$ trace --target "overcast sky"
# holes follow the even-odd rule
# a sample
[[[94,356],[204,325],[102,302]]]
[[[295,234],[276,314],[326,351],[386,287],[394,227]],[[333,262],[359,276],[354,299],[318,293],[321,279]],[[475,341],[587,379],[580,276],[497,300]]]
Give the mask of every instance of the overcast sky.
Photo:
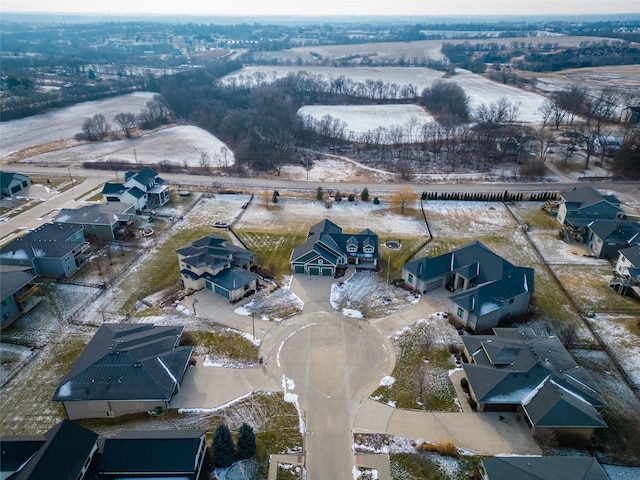
[[[115,14],[210,15],[276,16],[289,15],[297,16],[384,15],[439,15],[565,15],[640,13],[640,0],[436,0],[224,0],[30,0],[1,0],[0,12],[45,12],[68,13]]]

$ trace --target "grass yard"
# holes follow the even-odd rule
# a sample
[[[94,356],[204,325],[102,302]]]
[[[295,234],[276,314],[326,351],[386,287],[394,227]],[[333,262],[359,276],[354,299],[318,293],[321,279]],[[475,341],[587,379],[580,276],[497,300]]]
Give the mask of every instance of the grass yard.
[[[226,329],[217,329],[214,331],[199,331],[189,330],[189,334],[193,337],[196,355],[208,355],[213,358],[220,358],[220,357],[234,361],[249,363],[255,363],[258,358],[258,347],[254,345],[251,341]]]
[[[507,207],[516,217],[520,222],[525,223],[531,228],[550,229],[554,229],[555,232],[560,229],[560,224],[556,219],[556,217],[541,209],[546,204],[543,202],[519,202],[514,205],[507,205]]]
[[[426,239],[406,238],[395,236],[384,236],[379,236],[380,254],[379,264],[385,277],[387,276],[387,267],[389,271],[388,277],[390,282],[391,280],[402,278],[402,266],[415,257],[416,253],[422,251],[425,245]],[[401,243],[401,248],[397,249],[392,249],[385,246],[386,241],[395,241]]]
[[[276,280],[281,279],[282,275],[287,275],[291,273],[291,268],[289,263],[292,250],[306,240],[306,233],[301,226],[299,232],[271,232],[250,230],[233,230],[247,247],[247,248],[257,254],[254,263],[261,267],[270,271]]]
[[[152,258],[147,258],[142,262],[137,270],[125,277],[119,287],[129,295],[121,308],[121,314],[133,314],[135,305],[138,300],[177,283],[180,280],[178,258],[175,250],[187,245],[193,241],[212,232],[210,227],[201,226],[201,227],[179,230],[161,243],[153,253]]]
[[[418,453],[397,453],[390,455],[390,462],[392,478],[406,480],[462,480],[477,479],[481,478],[480,473],[480,458],[467,456],[456,459],[446,457],[442,457],[436,454]]]

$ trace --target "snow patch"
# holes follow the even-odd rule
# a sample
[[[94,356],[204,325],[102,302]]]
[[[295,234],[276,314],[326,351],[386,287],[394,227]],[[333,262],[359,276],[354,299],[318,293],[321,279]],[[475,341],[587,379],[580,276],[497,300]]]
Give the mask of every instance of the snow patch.
[[[380,382],[380,386],[383,386],[390,387],[394,384],[396,379],[394,377],[390,376],[384,376]]]

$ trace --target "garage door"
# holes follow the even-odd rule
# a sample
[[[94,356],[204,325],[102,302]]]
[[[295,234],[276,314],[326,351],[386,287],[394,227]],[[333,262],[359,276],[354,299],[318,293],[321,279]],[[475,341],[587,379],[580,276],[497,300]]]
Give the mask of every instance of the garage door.
[[[425,291],[426,292],[437,289],[442,287],[443,281],[443,279],[439,279],[439,280],[425,284]]]
[[[316,276],[320,274],[320,270],[319,267],[309,267],[309,274],[312,275],[316,275]]]
[[[220,295],[226,298],[229,298],[230,292],[222,288],[217,285],[215,285],[215,292]]]
[[[294,268],[294,273],[304,273],[304,266],[302,265],[295,265]]]
[[[322,276],[332,276],[333,274],[332,268],[330,267],[323,267],[322,270]]]

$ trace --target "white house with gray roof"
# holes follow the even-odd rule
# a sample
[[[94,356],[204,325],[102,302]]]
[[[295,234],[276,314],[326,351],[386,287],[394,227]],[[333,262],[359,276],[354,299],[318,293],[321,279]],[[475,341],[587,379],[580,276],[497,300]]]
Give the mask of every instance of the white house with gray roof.
[[[413,290],[423,293],[438,289],[445,289],[453,293],[449,296],[449,313],[465,327],[474,331],[484,331],[497,325],[501,320],[513,315],[526,314],[534,289],[534,271],[530,268],[515,266],[489,249],[478,240],[435,258],[426,257],[406,263],[402,269],[402,278]]]
[[[58,278],[70,276],[86,264],[90,250],[90,244],[84,240],[83,227],[47,223],[10,242],[0,249],[0,264],[33,268],[37,275],[54,277]]]
[[[625,221],[619,220],[594,220],[587,225],[586,229],[585,242],[591,251],[599,258],[617,258],[619,250],[634,245],[640,245],[640,222]]]
[[[180,272],[185,288],[191,288],[195,290],[205,289],[227,298],[231,302],[235,302],[257,289],[258,276],[250,271],[255,253],[229,243],[226,239],[214,234],[209,234],[176,251],[178,255]]]
[[[303,244],[293,249],[290,259],[292,273],[305,273],[311,275],[334,276],[337,268],[342,267],[353,266],[357,268],[373,270],[377,269],[379,255],[378,244],[378,235],[373,231],[366,229],[356,234],[343,233],[342,228],[326,219],[310,227],[307,239]]]
[[[463,363],[463,368],[469,384],[470,395],[477,403],[478,411],[518,411],[525,419],[533,431],[552,430],[560,440],[588,441],[594,429],[607,427],[597,408],[606,405],[596,385],[583,367],[579,366],[555,336],[539,336],[530,328],[493,328],[494,335],[466,335],[461,337],[464,345],[464,350],[468,363]]]
[[[632,291],[640,299],[640,244],[634,246],[619,250],[619,254],[614,271],[614,279],[610,282],[610,286],[614,288],[619,293],[623,295],[633,295]]]
[[[137,172],[125,172],[124,183],[110,182],[105,183],[102,193],[107,202],[117,202],[132,203],[136,205],[136,210],[139,211],[156,208],[165,205],[170,199],[169,185],[165,180],[159,177],[158,173],[148,167],[144,167],[143,169]]]

